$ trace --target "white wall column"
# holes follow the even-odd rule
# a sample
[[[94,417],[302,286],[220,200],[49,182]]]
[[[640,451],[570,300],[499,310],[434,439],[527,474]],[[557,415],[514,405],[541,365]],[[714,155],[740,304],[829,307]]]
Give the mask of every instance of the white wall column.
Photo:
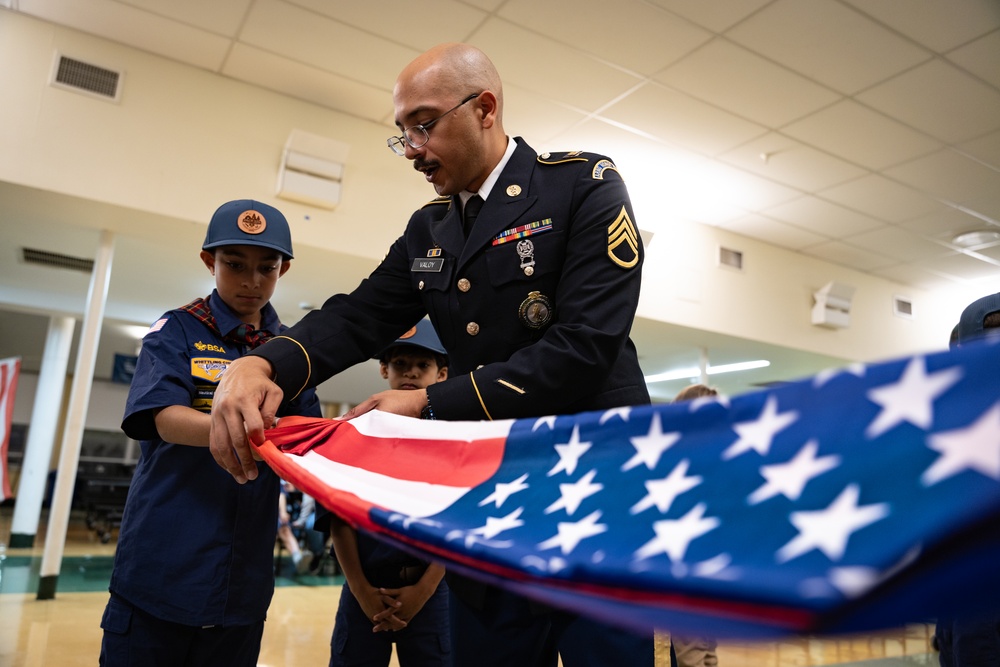
[[[114,246],[114,233],[104,230],[101,235],[88,295],[86,312],[78,351],[55,485],[49,516],[38,590],[38,599],[54,599],[63,554],[85,422],[93,379],[97,351],[110,279]]]
[[[75,322],[72,316],[52,316],[50,320],[28,431],[28,437],[17,490],[11,529],[10,547],[32,547],[37,532],[41,510],[60,413]]]

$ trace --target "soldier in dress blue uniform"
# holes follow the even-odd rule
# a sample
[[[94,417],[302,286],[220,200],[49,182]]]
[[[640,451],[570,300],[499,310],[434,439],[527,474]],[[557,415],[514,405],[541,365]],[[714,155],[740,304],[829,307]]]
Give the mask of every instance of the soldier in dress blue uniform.
[[[508,137],[502,126],[503,92],[498,72],[483,52],[464,44],[443,44],[421,55],[401,72],[394,89],[395,118],[402,135],[388,139],[391,150],[409,159],[440,196],[414,212],[405,230],[376,270],[351,293],[334,296],[292,329],[234,365],[221,384],[213,417],[212,448],[216,461],[242,483],[256,475],[246,440],[260,442],[282,397],[291,397],[377,352],[427,314],[449,355],[450,378],[419,391],[383,391],[357,406],[349,417],[375,408],[399,414],[451,420],[485,420],[562,414],[649,403],[648,394],[629,334],[638,302],[643,252],[626,186],[608,157],[582,152],[536,154],[522,139]],[[653,635],[640,637],[563,612],[556,612],[495,588],[449,574],[456,665],[555,665],[558,651],[565,665],[653,665]]]
[[[289,269],[293,254],[288,223],[276,208],[251,200],[238,200],[222,205],[212,217],[200,257],[217,282],[211,295],[164,314],[145,335],[127,400],[122,428],[129,437],[141,441],[141,451],[123,514],[110,585],[111,596],[102,619],[101,666],[256,666],[266,612],[274,589],[273,556],[278,518],[279,478],[264,463],[257,463],[257,481],[241,486],[215,464],[209,451],[210,413],[219,380],[231,364],[271,336],[285,330],[269,301],[279,277]],[[320,417],[319,401],[311,388],[285,406],[282,413]]]

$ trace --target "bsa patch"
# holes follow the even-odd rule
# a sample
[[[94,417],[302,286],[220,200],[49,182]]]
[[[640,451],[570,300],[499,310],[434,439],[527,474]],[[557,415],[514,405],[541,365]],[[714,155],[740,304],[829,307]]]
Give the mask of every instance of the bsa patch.
[[[632,269],[639,261],[639,241],[637,231],[626,210],[623,206],[619,215],[614,222],[608,226],[607,252],[610,259],[616,264],[627,269]]]
[[[617,172],[618,171],[615,165],[609,159],[601,159],[596,164],[592,172],[592,177],[596,180],[603,180],[604,176],[604,172],[609,170]]]
[[[207,381],[216,384],[220,381],[223,374],[231,362],[231,360],[227,359],[200,357],[191,359],[191,376],[194,378]]]
[[[259,211],[251,210],[247,210],[239,215],[237,221],[237,225],[240,230],[248,234],[254,235],[259,234],[265,231],[267,224],[265,217]]]

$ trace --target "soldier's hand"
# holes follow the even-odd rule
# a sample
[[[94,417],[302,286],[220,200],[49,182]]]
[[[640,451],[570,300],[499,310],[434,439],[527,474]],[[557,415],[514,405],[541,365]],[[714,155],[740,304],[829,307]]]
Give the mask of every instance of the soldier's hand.
[[[264,442],[264,430],[272,426],[283,395],[281,389],[271,381],[272,368],[270,362],[260,357],[249,356],[241,358],[231,363],[225,372],[215,392],[211,416],[210,450],[217,463],[242,484],[257,477],[257,467],[249,441],[259,444]]]

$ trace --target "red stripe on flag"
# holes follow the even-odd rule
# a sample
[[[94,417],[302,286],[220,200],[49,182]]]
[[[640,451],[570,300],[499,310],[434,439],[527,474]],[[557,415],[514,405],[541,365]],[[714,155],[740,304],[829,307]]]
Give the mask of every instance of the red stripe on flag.
[[[280,420],[278,427],[267,432],[267,438],[285,453],[300,455],[312,451],[332,461],[396,479],[457,487],[471,488],[490,478],[500,466],[504,450],[505,438],[495,437],[475,439],[433,439],[400,435],[375,435],[360,433],[352,422],[298,417],[288,417]],[[411,428],[415,431],[422,423],[418,420],[412,420]]]

